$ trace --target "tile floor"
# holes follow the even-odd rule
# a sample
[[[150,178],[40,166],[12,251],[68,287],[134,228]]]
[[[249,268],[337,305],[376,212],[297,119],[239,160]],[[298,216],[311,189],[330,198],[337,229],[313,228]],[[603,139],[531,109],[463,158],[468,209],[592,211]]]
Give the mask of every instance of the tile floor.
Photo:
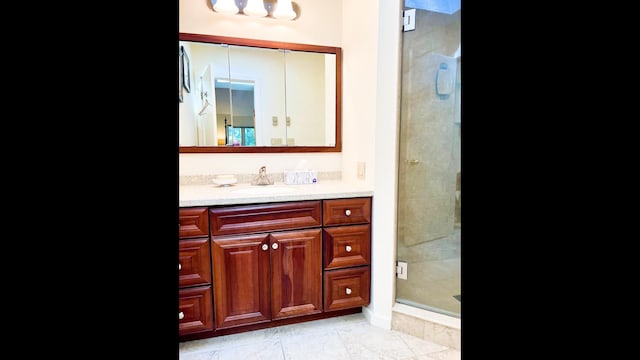
[[[179,343],[179,360],[222,360],[231,359],[252,360],[256,359],[273,360],[294,360],[298,359],[309,360],[323,359],[334,360],[376,359],[419,360],[438,360],[461,359],[460,351],[393,330],[386,330],[370,325],[361,313],[254,331]]]

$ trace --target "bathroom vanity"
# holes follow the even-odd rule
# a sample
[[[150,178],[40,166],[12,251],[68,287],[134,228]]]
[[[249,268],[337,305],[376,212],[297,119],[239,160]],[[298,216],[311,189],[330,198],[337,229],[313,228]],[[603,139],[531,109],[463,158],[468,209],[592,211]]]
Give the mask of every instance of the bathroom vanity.
[[[227,187],[219,187],[212,185],[180,185],[179,234],[179,335],[181,341],[198,339],[360,312],[370,301],[371,233],[371,215],[372,191],[339,181],[325,181],[309,185],[282,185],[254,186],[243,184]]]

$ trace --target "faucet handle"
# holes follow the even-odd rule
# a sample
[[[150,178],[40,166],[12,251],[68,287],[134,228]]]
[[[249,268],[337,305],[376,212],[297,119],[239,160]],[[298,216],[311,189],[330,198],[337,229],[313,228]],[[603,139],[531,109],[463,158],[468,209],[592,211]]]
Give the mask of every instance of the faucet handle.
[[[257,178],[253,181],[252,180],[252,185],[269,185],[273,184],[273,181],[269,179],[266,173],[266,166],[261,166],[259,169],[259,173]]]

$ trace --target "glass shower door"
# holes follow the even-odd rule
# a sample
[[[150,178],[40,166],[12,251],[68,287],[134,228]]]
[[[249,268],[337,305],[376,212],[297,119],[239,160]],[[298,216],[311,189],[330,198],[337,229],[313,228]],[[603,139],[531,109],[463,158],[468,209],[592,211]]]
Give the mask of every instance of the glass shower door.
[[[415,9],[415,29],[403,32],[402,45],[402,70],[398,194],[398,237],[397,256],[398,264],[404,269],[396,282],[396,302],[459,317],[461,312],[461,185],[461,138],[460,93],[461,87],[460,14],[459,3],[456,10],[451,11],[430,7]]]

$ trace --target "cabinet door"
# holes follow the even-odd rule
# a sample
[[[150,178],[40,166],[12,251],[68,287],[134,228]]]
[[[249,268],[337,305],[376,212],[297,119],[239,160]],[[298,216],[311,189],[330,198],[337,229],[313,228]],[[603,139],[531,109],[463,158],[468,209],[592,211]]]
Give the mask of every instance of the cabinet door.
[[[370,270],[368,265],[359,267],[328,271],[324,273],[324,292],[325,304],[324,302],[325,311],[330,311],[368,305],[370,301]]]
[[[355,224],[371,223],[371,197],[365,197],[363,198],[331,199],[323,201],[323,226],[329,226]]]
[[[322,250],[321,229],[281,232],[271,234],[270,240],[271,246],[272,285],[272,315],[274,319],[317,313],[322,312]]]
[[[211,293],[211,286],[206,286],[194,287],[179,290],[179,310],[178,314],[179,322],[179,335],[183,335],[211,330],[213,329]]]
[[[202,237],[209,235],[207,207],[196,207],[192,208],[179,208],[179,238]]]
[[[208,237],[207,238],[179,240],[179,287],[211,284],[210,246]]]
[[[324,244],[324,266],[325,270],[347,267],[350,267],[370,264],[370,231],[370,224],[358,225],[334,227],[328,227],[323,230]]]
[[[211,235],[216,236],[253,233],[261,233],[317,227],[322,226],[322,210],[321,201],[300,201],[294,202],[215,207],[210,209],[210,227]]]
[[[214,303],[216,328],[220,329],[243,325],[270,321],[271,318],[269,292],[270,247],[268,234],[216,237],[212,237],[212,255],[214,278]]]

